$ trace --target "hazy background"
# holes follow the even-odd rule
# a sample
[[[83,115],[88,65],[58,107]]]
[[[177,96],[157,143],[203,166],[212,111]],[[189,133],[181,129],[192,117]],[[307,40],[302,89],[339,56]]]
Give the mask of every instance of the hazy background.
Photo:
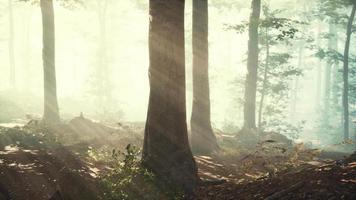
[[[101,121],[144,121],[146,117],[149,90],[148,83],[148,1],[108,0],[108,5],[106,19],[106,42],[108,74],[104,77],[111,84],[107,89],[110,93],[111,99],[107,105],[100,105],[95,97],[102,95],[97,91],[93,91],[95,84],[96,72],[101,69],[99,62],[101,39],[96,0],[91,0],[82,5],[77,5],[72,8],[65,7],[56,2],[55,7],[56,41],[56,63],[59,106],[62,119],[67,120],[83,112],[85,116]],[[242,124],[243,107],[242,109],[243,85],[246,71],[247,33],[239,34],[226,28],[228,24],[238,24],[248,20],[250,12],[250,1],[220,0],[210,1],[209,14],[210,79],[211,95],[212,123],[214,127],[229,132],[237,131]],[[2,114],[0,118],[0,122],[8,122],[20,118],[24,118],[25,114],[33,114],[41,116],[43,107],[42,42],[42,31],[41,14],[39,6],[13,0],[15,58],[16,74],[16,88],[11,88],[9,82],[10,74],[8,45],[9,31],[8,4],[7,0],[0,0],[0,106]],[[299,78],[297,105],[295,114],[287,113],[285,120],[292,124],[297,124],[305,121],[303,130],[299,138],[317,139],[323,136],[317,129],[320,112],[318,108],[319,103],[315,100],[318,93],[316,85],[316,67],[320,60],[314,56],[314,51],[306,49],[303,61],[303,76]],[[187,85],[187,117],[190,118],[192,94],[191,60],[192,56],[191,43],[191,23],[192,15],[191,0],[186,0],[186,51]],[[296,1],[272,0],[269,5],[274,9],[285,9],[279,16],[287,16],[293,19],[300,20],[304,17],[297,11],[313,5],[311,1]],[[293,55],[291,65],[297,65],[297,49],[292,45],[280,49]],[[317,34],[319,27],[311,22],[306,31],[312,36]],[[320,22],[320,28],[326,31],[328,27],[327,23]],[[355,39],[354,35],[351,44],[351,52],[355,52]],[[340,52],[344,48],[342,39],[339,45]],[[331,122],[337,124],[341,124],[341,118]],[[335,132],[342,136],[341,130],[336,128]],[[351,105],[351,109],[356,109]]]

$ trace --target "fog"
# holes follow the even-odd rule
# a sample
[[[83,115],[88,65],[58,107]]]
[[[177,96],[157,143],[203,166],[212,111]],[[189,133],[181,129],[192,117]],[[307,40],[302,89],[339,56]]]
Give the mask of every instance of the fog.
[[[149,90],[148,77],[149,56],[148,51],[148,2],[139,0],[132,1],[116,0],[95,1],[95,0],[79,2],[75,1],[55,1],[56,68],[58,100],[62,120],[68,120],[82,113],[87,117],[100,121],[118,122],[125,121],[137,121],[144,122],[146,118]],[[327,21],[316,20],[301,13],[316,9],[316,3],[312,1],[293,1],[275,0],[266,2],[274,10],[280,10],[279,17],[285,17],[307,23],[298,27],[300,36],[305,35],[315,39],[306,42],[292,41],[290,45],[277,45],[270,51],[279,52],[288,52],[291,56],[288,65],[303,68],[302,76],[288,80],[290,88],[286,92],[283,114],[277,119],[296,127],[303,126],[297,136],[286,133],[289,138],[312,141],[316,144],[323,142],[327,144],[342,142],[342,115],[339,111],[332,114],[327,125],[321,122],[325,95],[325,66],[327,62],[315,56],[317,50],[307,46],[319,45],[321,49],[327,47],[327,40],[322,36],[328,33],[329,26]],[[43,109],[42,27],[40,5],[35,2],[12,1],[12,13],[13,21],[11,22],[8,1],[0,0],[0,123],[7,123],[26,118],[26,114],[41,117]],[[211,118],[213,127],[228,133],[237,132],[243,125],[243,113],[244,81],[246,74],[246,67],[248,32],[238,33],[228,27],[247,22],[250,14],[250,4],[243,1],[209,1],[209,42],[210,60]],[[191,0],[187,0],[185,13],[187,114],[189,120],[192,104],[192,11]],[[10,32],[10,22],[13,24],[13,44],[15,75],[15,85],[11,81],[11,68],[9,60]],[[337,51],[343,52],[345,36],[342,25],[339,26]],[[300,66],[298,66],[298,47],[303,45],[303,56]],[[355,100],[350,105],[351,119],[355,114]],[[355,36],[351,41],[351,56],[355,53]],[[340,110],[342,105],[339,99],[339,105],[331,104],[330,109]],[[351,122],[350,136],[356,130]],[[266,104],[275,104],[274,100],[267,99]],[[351,67],[355,67],[355,62],[350,62]],[[355,83],[351,77],[350,85]]]

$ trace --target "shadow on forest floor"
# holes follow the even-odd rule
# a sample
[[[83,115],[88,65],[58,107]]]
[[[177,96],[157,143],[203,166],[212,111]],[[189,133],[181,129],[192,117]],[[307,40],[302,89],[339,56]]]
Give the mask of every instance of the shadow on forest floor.
[[[40,127],[37,122],[31,122],[24,127],[10,128],[0,128],[0,200],[12,199],[17,200],[48,200],[82,200],[98,199],[99,193],[97,182],[97,176],[110,170],[104,160],[111,155],[112,149],[117,149],[123,151],[127,144],[142,146],[143,128],[143,123],[120,123],[105,125],[91,121],[82,117],[78,117],[68,122],[48,130]],[[234,151],[225,151],[209,156],[196,156],[200,177],[204,180],[225,180],[219,184],[208,184],[197,188],[197,194],[196,199],[344,199],[356,199],[356,154],[349,156],[343,153],[323,151],[316,149],[308,149],[302,144],[288,144],[278,141],[278,138],[262,140],[256,143],[256,148],[237,146]],[[218,137],[219,141],[225,144],[227,139],[220,133]],[[236,139],[232,138],[232,143]]]

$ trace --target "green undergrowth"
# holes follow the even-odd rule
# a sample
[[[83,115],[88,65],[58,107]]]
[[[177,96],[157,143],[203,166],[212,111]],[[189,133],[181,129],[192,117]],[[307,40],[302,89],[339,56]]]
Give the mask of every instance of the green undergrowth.
[[[103,191],[102,200],[138,200],[136,199],[145,200],[175,200],[184,199],[183,193],[170,189],[167,184],[162,183],[156,178],[154,174],[142,166],[140,159],[140,149],[131,145],[127,145],[125,153],[113,150],[109,159],[105,153],[102,157],[111,163],[110,170],[100,176],[100,184]],[[99,153],[103,155],[102,152]]]

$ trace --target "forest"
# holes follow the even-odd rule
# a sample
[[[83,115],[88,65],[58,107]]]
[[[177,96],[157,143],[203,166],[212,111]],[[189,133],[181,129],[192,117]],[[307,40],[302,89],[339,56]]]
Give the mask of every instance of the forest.
[[[320,200],[356,200],[356,0],[43,0],[0,0],[0,200],[256,200],[297,200],[301,199]]]

